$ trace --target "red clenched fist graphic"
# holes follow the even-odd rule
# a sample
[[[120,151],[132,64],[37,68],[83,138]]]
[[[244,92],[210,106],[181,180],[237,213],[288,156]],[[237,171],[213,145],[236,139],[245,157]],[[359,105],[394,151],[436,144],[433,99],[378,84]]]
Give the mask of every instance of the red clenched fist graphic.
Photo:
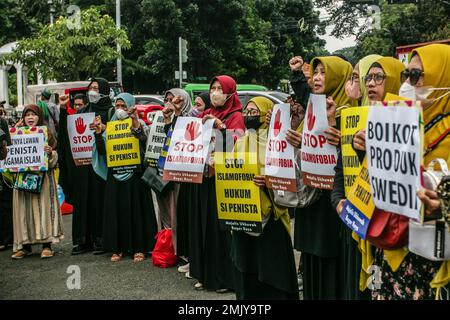
[[[279,134],[281,130],[282,124],[280,120],[281,116],[281,111],[279,108],[275,116],[274,130],[275,138]]]
[[[200,128],[200,123],[198,122],[193,121],[187,125],[185,133],[185,139],[189,141],[192,141],[198,138],[201,133]]]
[[[83,117],[82,119],[81,117],[75,120],[75,125],[77,133],[81,135],[82,133],[83,135],[85,131],[87,126],[84,123]]]
[[[308,107],[307,122],[308,130],[311,131],[314,127],[316,118],[313,113],[313,105],[311,102]]]

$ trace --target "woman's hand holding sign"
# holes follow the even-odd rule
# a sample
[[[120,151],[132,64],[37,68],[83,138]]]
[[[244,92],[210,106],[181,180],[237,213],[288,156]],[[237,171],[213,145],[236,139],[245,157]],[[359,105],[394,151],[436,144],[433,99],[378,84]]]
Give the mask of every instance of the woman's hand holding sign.
[[[328,143],[334,146],[339,146],[341,137],[341,134],[339,130],[333,127],[329,127],[328,129],[324,131],[326,134]]]
[[[426,216],[433,215],[441,210],[441,203],[438,197],[438,195],[435,191],[427,189],[422,189],[417,192],[417,194],[419,198],[423,203],[425,207],[425,214]]]
[[[365,130],[361,130],[356,133],[353,139],[353,147],[355,150],[366,151],[366,142],[365,144],[366,138],[366,134]]]
[[[255,175],[253,179],[253,181],[258,187],[262,188],[266,187],[266,183],[265,176],[261,175],[257,176]]]
[[[90,124],[90,129],[95,131],[96,134],[100,134],[104,132],[106,130],[106,126],[102,123],[101,118],[100,116],[96,116],[93,122],[93,123]]]
[[[292,146],[296,148],[300,148],[301,147],[302,135],[298,132],[294,130],[290,129],[289,128],[286,134],[286,139]]]

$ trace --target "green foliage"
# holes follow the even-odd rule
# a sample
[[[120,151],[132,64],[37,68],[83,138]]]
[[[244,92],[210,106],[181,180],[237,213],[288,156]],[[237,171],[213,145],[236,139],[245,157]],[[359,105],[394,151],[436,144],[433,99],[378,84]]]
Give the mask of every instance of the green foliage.
[[[357,18],[369,18],[366,7],[362,5],[356,5],[344,2],[340,7],[335,1],[316,0],[316,4],[330,11],[331,17],[330,21],[336,24],[334,29],[333,34],[339,37],[352,34],[357,36],[357,44],[356,55],[358,59],[372,53],[390,56],[394,56],[396,47],[406,45],[437,40],[441,40],[450,38],[450,6],[447,1],[421,1],[417,4],[411,4],[389,5],[386,0],[380,0],[378,3],[381,10],[381,29],[368,30],[368,22],[359,28],[353,23],[347,23],[343,21],[357,21]]]
[[[82,11],[79,28],[70,28],[70,21],[64,16],[59,17],[52,26],[46,24],[35,37],[30,37],[19,41],[16,50],[4,58],[15,62],[19,61],[30,68],[38,70],[46,79],[71,80],[79,80],[81,75],[96,75],[103,64],[113,62],[118,56],[115,45],[120,44],[124,49],[131,47],[125,30],[117,30],[114,21],[109,15],[103,15],[95,7]]]

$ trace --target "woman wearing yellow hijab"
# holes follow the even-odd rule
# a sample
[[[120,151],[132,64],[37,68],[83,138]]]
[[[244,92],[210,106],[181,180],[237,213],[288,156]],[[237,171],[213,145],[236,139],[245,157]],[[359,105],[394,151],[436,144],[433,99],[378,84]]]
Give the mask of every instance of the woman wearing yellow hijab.
[[[411,85],[415,87],[415,92],[420,93],[423,87],[442,88],[448,88],[444,90],[436,90],[428,97],[417,95],[424,110],[425,136],[425,155],[424,162],[425,166],[433,159],[438,158],[449,159],[450,153],[450,118],[446,115],[450,108],[450,96],[448,95],[450,83],[450,47],[446,45],[429,45],[413,51],[411,60],[406,71],[402,73],[404,82],[402,89]],[[385,299],[435,299],[435,291],[431,288],[439,288],[448,284],[450,277],[450,270],[449,261],[441,262],[431,261],[411,253],[406,253],[398,263],[399,267],[391,269],[384,260],[382,265],[383,283],[380,292],[381,296]],[[436,193],[431,190],[420,190],[419,197],[424,202],[427,215],[439,209],[439,205],[434,207],[434,202],[438,202]]]
[[[342,272],[343,281],[346,285],[342,287],[341,298],[347,300],[370,300],[370,291],[364,288],[360,292],[360,280],[361,268],[366,265],[362,260],[361,252],[366,248],[362,247],[358,250],[358,243],[352,237],[352,231],[345,224],[340,223],[339,227],[341,257],[340,264]],[[346,90],[347,96],[357,104],[362,105],[368,105],[368,97],[366,88],[364,82],[364,78],[373,64],[382,57],[378,55],[370,55],[360,60],[354,68],[352,75],[352,80],[347,83]],[[333,208],[339,213],[341,210],[346,199],[345,193],[342,157],[340,148],[338,148],[338,160],[335,170],[334,185],[331,194],[331,200]]]
[[[305,208],[297,209],[295,222],[294,243],[295,249],[302,252],[301,261],[301,270],[303,278],[304,300],[333,299],[339,299],[343,296],[342,292],[347,284],[342,282],[343,276],[339,269],[340,241],[339,234],[340,222],[339,218],[331,204],[330,197],[330,191],[322,190],[318,200]],[[327,95],[328,118],[330,127],[328,131],[328,141],[335,145],[339,145],[340,133],[335,127],[339,127],[339,116],[336,116],[336,108],[350,105],[350,100],[345,92],[345,85],[350,78],[352,71],[352,65],[339,57],[330,56],[315,58],[311,62],[314,71],[313,80],[313,93]],[[287,138],[294,133],[289,129]],[[295,145],[289,139],[287,140],[296,147],[300,145]],[[301,132],[301,125],[297,132]]]
[[[248,234],[244,232],[233,232],[232,236],[231,255],[235,270],[235,291],[237,300],[260,299],[298,299],[298,288],[293,250],[290,234],[290,224],[288,210],[275,204],[273,200],[273,191],[266,187],[264,176],[255,176],[254,183],[261,187],[261,204],[263,219],[263,232],[258,236]],[[261,175],[264,171],[265,154],[268,131],[265,122],[265,117],[268,110],[272,109],[273,104],[269,99],[262,97],[255,97],[249,101],[243,113],[246,125],[248,130],[245,136],[236,141],[235,150],[239,152],[256,152]],[[251,146],[256,146],[258,150],[249,150]]]

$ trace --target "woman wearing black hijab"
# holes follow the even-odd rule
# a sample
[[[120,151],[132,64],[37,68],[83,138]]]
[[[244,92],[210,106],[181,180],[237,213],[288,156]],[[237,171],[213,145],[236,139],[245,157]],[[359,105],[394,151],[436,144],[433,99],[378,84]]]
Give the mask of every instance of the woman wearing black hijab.
[[[102,253],[101,245],[102,233],[102,219],[104,200],[104,192],[106,185],[105,181],[101,177],[94,172],[92,165],[76,167],[76,173],[73,175],[74,179],[73,183],[76,184],[76,190],[74,195],[72,195],[73,203],[72,235],[74,247],[72,251],[73,255],[80,254],[89,251],[94,250],[94,254]],[[77,110],[77,114],[94,112],[96,116],[100,116],[102,123],[106,123],[112,116],[114,110],[112,106],[110,95],[111,90],[108,81],[102,78],[93,78],[88,87],[88,94],[89,102],[85,108]],[[89,129],[94,129],[90,124]]]

